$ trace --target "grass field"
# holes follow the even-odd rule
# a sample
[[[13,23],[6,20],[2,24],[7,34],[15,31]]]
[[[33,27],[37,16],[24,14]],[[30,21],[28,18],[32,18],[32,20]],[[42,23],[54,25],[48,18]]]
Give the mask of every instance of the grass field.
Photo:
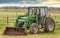
[[[8,26],[12,26],[11,27],[15,24],[13,22],[15,21],[16,17],[16,12],[12,12],[14,13],[10,12],[11,13],[6,12],[0,12],[0,38],[60,38],[60,14],[51,14],[51,17],[55,20],[56,28],[55,26],[55,31],[51,33],[45,33],[42,29],[36,34],[29,34],[29,31],[27,36],[11,36],[5,35],[1,35],[5,29],[7,25],[6,21],[7,21],[7,18],[6,17],[12,18],[8,20],[10,21],[9,22]],[[17,16],[22,14],[24,13],[18,13]]]

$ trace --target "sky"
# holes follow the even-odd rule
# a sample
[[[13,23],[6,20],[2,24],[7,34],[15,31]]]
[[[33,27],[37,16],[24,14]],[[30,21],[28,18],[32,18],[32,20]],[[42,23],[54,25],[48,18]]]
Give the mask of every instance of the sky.
[[[48,0],[0,0],[0,3],[37,3],[46,1]]]
[[[0,0],[0,4],[2,3],[6,4],[5,3],[9,4],[7,3],[11,3],[22,4],[60,4],[60,0]]]
[[[54,5],[60,5],[60,0],[0,0],[0,4],[2,3],[4,3],[4,5],[6,4],[7,5],[11,4],[12,6],[13,4],[31,4],[32,3],[32,4],[40,4],[41,3],[41,4],[48,4],[51,5],[54,4]],[[0,6],[2,6],[0,5]]]

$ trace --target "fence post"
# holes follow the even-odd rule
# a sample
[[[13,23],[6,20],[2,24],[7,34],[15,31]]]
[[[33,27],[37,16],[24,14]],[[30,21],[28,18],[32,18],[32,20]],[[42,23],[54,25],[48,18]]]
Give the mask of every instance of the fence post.
[[[7,26],[9,23],[9,18],[7,16]]]
[[[17,16],[17,11],[16,13],[16,18]]]

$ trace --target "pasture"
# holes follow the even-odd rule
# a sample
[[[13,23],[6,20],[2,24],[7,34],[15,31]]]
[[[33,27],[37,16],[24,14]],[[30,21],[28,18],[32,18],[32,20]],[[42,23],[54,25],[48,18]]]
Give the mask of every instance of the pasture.
[[[34,34],[29,34],[29,29],[28,31],[28,35],[26,36],[11,36],[5,35],[1,35],[4,31],[6,27],[13,27],[17,16],[20,15],[24,15],[25,14],[23,10],[23,14],[20,10],[20,12],[13,12],[3,11],[1,12],[0,13],[0,38],[15,38],[13,37],[18,38],[34,38],[32,37],[37,38],[59,38],[60,36],[59,37],[60,33],[60,14],[58,14],[50,13],[52,18],[55,20],[56,28],[55,26],[55,31],[51,33],[45,33],[42,29],[38,32],[40,33]],[[7,22],[7,20],[8,20],[8,21]]]

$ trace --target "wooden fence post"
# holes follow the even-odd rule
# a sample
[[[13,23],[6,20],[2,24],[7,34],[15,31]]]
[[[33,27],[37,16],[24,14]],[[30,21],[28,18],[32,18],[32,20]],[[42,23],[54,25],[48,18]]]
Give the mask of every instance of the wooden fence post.
[[[7,26],[9,23],[9,18],[7,16]]]

